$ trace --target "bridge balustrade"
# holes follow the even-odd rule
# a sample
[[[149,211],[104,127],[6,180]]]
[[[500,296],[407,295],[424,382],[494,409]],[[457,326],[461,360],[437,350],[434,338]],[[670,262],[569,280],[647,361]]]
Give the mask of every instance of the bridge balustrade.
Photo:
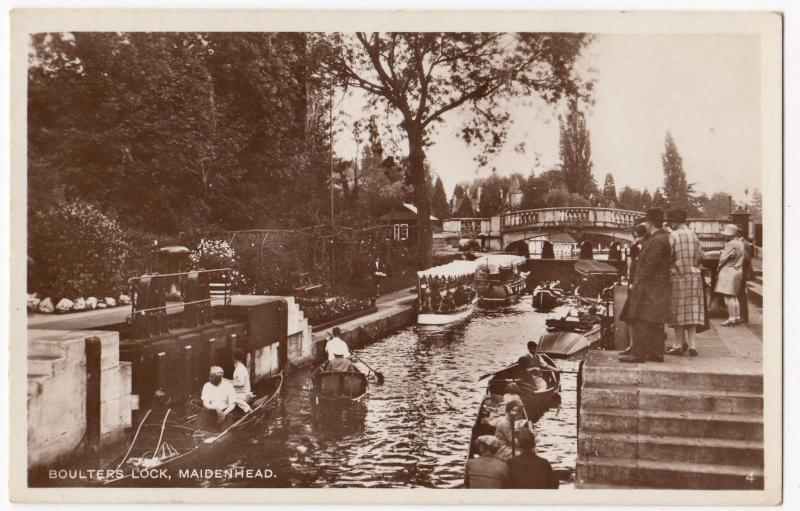
[[[523,228],[559,226],[592,226],[618,228],[632,228],[640,217],[644,214],[640,212],[608,208],[574,207],[566,207],[564,208],[548,208],[518,211],[506,213],[502,216],[502,228],[511,230]]]

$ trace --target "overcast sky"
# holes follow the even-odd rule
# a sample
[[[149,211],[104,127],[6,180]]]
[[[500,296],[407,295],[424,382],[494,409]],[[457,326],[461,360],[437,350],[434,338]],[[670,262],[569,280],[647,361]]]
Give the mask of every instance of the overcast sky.
[[[688,181],[696,183],[697,189],[707,193],[722,191],[744,200],[744,188],[760,187],[760,48],[758,35],[660,35],[604,34],[598,36],[582,58],[581,68],[596,79],[595,103],[586,113],[591,136],[594,176],[601,187],[607,172],[613,173],[618,191],[625,185],[653,190],[662,184],[661,158],[666,131],[671,131],[682,156]],[[473,159],[477,149],[468,147],[458,138],[456,129],[468,112],[461,110],[451,113],[434,137],[434,145],[427,150],[427,157],[433,171],[441,176],[449,195],[457,182],[488,175],[493,166],[501,176],[517,171],[526,175],[534,168],[540,172],[558,163],[558,110],[536,99],[526,98],[513,106],[513,124],[505,151],[492,159],[488,167],[480,169]],[[340,135],[336,143],[336,154],[351,159],[354,152],[352,137]],[[342,107],[353,119],[360,115],[362,100],[351,98],[342,102]],[[520,142],[525,142],[525,151],[521,153],[512,150]],[[536,168],[537,153],[541,165]]]

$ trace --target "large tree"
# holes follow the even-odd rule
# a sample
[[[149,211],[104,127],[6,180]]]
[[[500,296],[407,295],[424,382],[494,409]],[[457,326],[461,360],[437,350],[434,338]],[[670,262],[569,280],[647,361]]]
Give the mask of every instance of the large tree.
[[[443,220],[450,216],[450,209],[443,183],[440,177],[438,175],[435,183],[432,201],[432,209],[433,213],[438,219]]]
[[[735,211],[738,206],[736,202],[732,200],[731,196],[729,194],[721,192],[716,192],[710,196],[704,205],[703,214],[704,218],[727,218],[732,211]]]
[[[615,207],[617,200],[617,194],[614,179],[612,173],[607,173],[605,177],[603,191],[602,195],[606,206],[611,207]]]
[[[566,185],[569,192],[577,194],[587,198],[598,189],[592,173],[592,168],[590,134],[586,126],[585,114],[579,109],[578,100],[570,100],[567,115],[559,117],[560,125],[560,139],[559,143],[562,168]]]
[[[502,145],[509,117],[505,100],[518,95],[536,95],[553,104],[564,96],[583,96],[588,90],[574,72],[574,63],[590,38],[585,34],[511,33],[429,33],[363,33],[326,35],[328,70],[343,87],[356,87],[367,92],[372,106],[381,106],[394,116],[407,141],[409,179],[415,190],[415,203],[418,209],[418,267],[425,268],[432,264],[431,202],[427,192],[425,169],[425,150],[432,142],[431,134],[436,124],[443,122],[446,113],[467,105],[473,114],[461,131],[466,143],[485,143],[488,155]]]
[[[691,194],[692,188],[687,182],[686,175],[683,168],[683,162],[671,133],[667,132],[665,139],[665,148],[662,154],[662,167],[664,176],[663,195],[669,207],[674,208],[683,208],[690,211],[692,205]]]

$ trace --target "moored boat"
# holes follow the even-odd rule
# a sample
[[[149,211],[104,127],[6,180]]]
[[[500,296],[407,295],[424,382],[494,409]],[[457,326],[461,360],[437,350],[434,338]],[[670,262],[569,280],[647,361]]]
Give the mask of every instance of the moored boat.
[[[182,468],[198,468],[211,461],[213,454],[230,445],[231,440],[247,428],[260,422],[268,416],[273,404],[278,400],[283,384],[283,373],[275,376],[262,378],[253,387],[255,398],[250,402],[251,410],[244,414],[238,408],[231,413],[231,417],[218,428],[203,420],[202,408],[193,404],[187,405],[187,415],[176,417],[169,408],[159,417],[150,417],[152,410],[147,412],[141,421],[124,455],[113,462],[96,482],[105,485],[123,485],[129,482],[140,472],[153,469],[164,469],[172,471]]]
[[[550,310],[564,303],[566,296],[563,290],[548,284],[542,284],[535,288],[532,294],[532,305],[534,309],[541,310]]]
[[[592,315],[574,316],[568,315],[559,319],[547,319],[546,324],[548,332],[542,335],[538,342],[540,351],[551,356],[563,358],[574,355],[599,344],[613,331],[613,317],[609,316],[607,311],[601,316]]]
[[[519,266],[525,262],[525,257],[507,254],[493,254],[484,256],[478,260],[482,263],[476,268],[475,287],[479,297],[479,305],[505,305],[516,302],[526,290],[526,280],[527,274],[520,272]]]

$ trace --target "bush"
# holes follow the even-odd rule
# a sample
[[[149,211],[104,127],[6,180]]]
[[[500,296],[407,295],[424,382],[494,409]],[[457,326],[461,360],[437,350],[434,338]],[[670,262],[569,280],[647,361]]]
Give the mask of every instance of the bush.
[[[118,222],[92,205],[73,202],[65,205],[33,212],[29,215],[28,234],[28,253],[29,257],[28,288],[30,293],[37,292],[42,296],[48,296],[59,299],[65,297],[73,299],[82,296],[117,296],[121,292],[127,292],[124,267],[131,250],[130,244]]]
[[[328,323],[334,320],[346,317],[359,311],[371,308],[371,301],[367,299],[362,299],[350,297],[337,296],[332,298],[325,299],[321,298],[298,298],[298,304],[311,325],[314,326]]]
[[[189,256],[193,268],[210,270],[215,269],[232,268],[231,283],[233,291],[239,293],[251,293],[250,287],[239,268],[239,263],[235,251],[227,241],[221,240],[203,239]]]

